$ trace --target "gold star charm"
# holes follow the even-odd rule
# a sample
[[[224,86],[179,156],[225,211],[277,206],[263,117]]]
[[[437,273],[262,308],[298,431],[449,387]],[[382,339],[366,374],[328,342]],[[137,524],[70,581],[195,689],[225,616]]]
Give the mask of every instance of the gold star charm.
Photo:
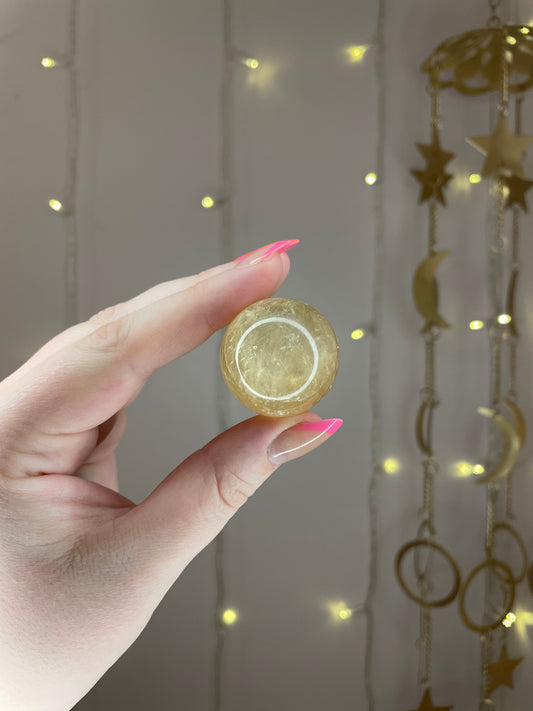
[[[443,189],[453,176],[444,172],[444,166],[454,157],[453,153],[442,150],[438,131],[436,127],[433,127],[432,143],[428,144],[417,143],[416,146],[426,160],[427,165],[425,170],[412,170],[410,171],[420,183],[422,187],[418,202],[421,203],[433,197],[437,198],[442,205],[446,205],[443,193]]]
[[[509,192],[505,206],[505,210],[515,204],[517,204],[521,206],[524,212],[528,212],[528,207],[525,198],[525,194],[533,185],[533,181],[521,178],[515,175],[510,175],[503,178],[504,185],[509,189]]]
[[[512,676],[514,669],[520,664],[523,659],[523,657],[515,659],[509,659],[506,644],[505,642],[502,647],[499,660],[496,663],[488,665],[488,672],[492,679],[489,689],[489,694],[491,692],[501,685],[505,685],[511,688],[514,688]]]
[[[469,144],[486,156],[482,171],[482,176],[486,177],[502,168],[519,176],[523,176],[523,168],[521,162],[522,153],[533,141],[533,136],[516,135],[511,132],[506,118],[500,112],[494,132],[488,136],[479,136],[466,139]]]
[[[428,687],[425,692],[420,705],[417,709],[410,710],[413,711],[450,711],[454,706],[439,707],[435,707],[432,702],[431,695],[431,691]]]

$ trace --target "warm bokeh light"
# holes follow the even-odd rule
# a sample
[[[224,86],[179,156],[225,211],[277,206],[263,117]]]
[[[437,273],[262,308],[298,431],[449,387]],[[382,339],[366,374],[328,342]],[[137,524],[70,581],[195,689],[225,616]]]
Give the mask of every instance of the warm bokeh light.
[[[251,69],[257,69],[259,66],[259,62],[256,58],[246,57],[241,60],[243,64],[247,67]]]
[[[63,205],[60,201],[55,199],[52,199],[49,201],[49,205],[51,209],[57,212],[59,212],[63,211]]]
[[[222,616],[223,622],[227,625],[231,625],[235,623],[238,617],[236,611],[232,609],[229,609],[225,610]]]
[[[479,330],[483,329],[484,325],[484,322],[480,320],[474,320],[470,322],[469,326],[471,330]]]
[[[469,175],[469,182],[473,184],[477,184],[477,183],[481,182],[482,178],[480,174],[474,173],[473,173]]]
[[[204,208],[210,208],[214,206],[214,202],[213,198],[209,196],[205,196],[202,200],[201,203]]]
[[[345,621],[351,618],[353,614],[353,610],[343,601],[338,601],[334,602],[328,602],[328,607],[330,615],[333,621],[337,622],[340,621]]]
[[[42,66],[46,68],[52,68],[56,67],[56,62],[53,58],[49,57],[43,57],[41,61]]]
[[[509,314],[500,314],[497,318],[498,323],[501,325],[506,325],[511,322],[512,318]]]
[[[525,35],[529,34],[530,32],[530,28],[526,26],[522,26],[520,29],[520,32]]]
[[[377,180],[377,175],[373,172],[369,172],[371,173],[367,173],[365,177],[365,181],[367,185],[374,185]]]
[[[394,458],[387,458],[383,464],[383,468],[385,472],[389,474],[393,474],[397,472],[400,468],[400,464],[398,460]]]
[[[507,43],[511,45],[515,45],[517,43],[517,39],[511,35],[509,35],[505,37]]]
[[[517,618],[515,614],[511,612],[509,612],[503,620],[502,623],[505,627],[510,628],[516,620]]]
[[[473,472],[473,467],[471,463],[464,461],[460,461],[455,464],[455,467],[457,476],[464,477],[470,476]]]
[[[473,473],[477,475],[480,475],[484,473],[485,471],[485,469],[483,465],[479,464],[475,464],[472,468]]]
[[[358,62],[362,61],[368,49],[368,45],[359,45],[353,46],[348,48],[348,54],[352,62]]]
[[[352,340],[359,340],[365,337],[365,332],[364,330],[359,328],[352,331],[351,336]]]

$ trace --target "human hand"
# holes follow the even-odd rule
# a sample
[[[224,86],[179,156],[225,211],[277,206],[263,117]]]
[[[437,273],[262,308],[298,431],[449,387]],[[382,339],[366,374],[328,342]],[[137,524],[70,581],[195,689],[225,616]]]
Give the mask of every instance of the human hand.
[[[139,636],[162,598],[191,560],[214,539],[234,513],[280,464],[322,444],[343,422],[339,420],[322,420],[311,412],[281,419],[252,417],[216,437],[174,469],[143,502],[137,505],[119,493],[114,451],[126,429],[125,408],[133,402],[153,371],[197,347],[252,302],[272,295],[283,282],[289,270],[289,258],[284,252],[295,244],[288,241],[190,277],[162,283],[124,303],[107,309],[57,335],[0,384],[0,708],[4,711],[67,711],[73,707]]]

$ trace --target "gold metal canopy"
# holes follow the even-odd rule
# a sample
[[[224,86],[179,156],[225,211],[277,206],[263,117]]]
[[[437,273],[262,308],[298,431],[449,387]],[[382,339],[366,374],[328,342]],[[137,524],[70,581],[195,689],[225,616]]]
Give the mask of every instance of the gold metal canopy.
[[[504,25],[471,31],[447,39],[437,47],[422,65],[421,70],[430,74],[430,80],[433,86],[440,89],[453,87],[461,93],[475,95],[497,90],[501,84],[502,61],[507,61],[508,70],[508,91],[513,92],[522,92],[533,86],[533,27],[521,25]]]

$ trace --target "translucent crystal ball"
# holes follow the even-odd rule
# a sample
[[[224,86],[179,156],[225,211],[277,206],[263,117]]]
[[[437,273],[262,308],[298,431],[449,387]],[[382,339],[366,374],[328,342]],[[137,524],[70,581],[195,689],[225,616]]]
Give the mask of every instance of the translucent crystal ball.
[[[334,332],[328,321],[315,309],[302,301],[274,296],[252,304],[237,315],[227,328],[221,344],[220,359],[223,376],[230,390],[241,403],[256,413],[272,417],[282,417],[305,412],[321,399],[330,389],[337,374],[339,359],[339,346]]]

